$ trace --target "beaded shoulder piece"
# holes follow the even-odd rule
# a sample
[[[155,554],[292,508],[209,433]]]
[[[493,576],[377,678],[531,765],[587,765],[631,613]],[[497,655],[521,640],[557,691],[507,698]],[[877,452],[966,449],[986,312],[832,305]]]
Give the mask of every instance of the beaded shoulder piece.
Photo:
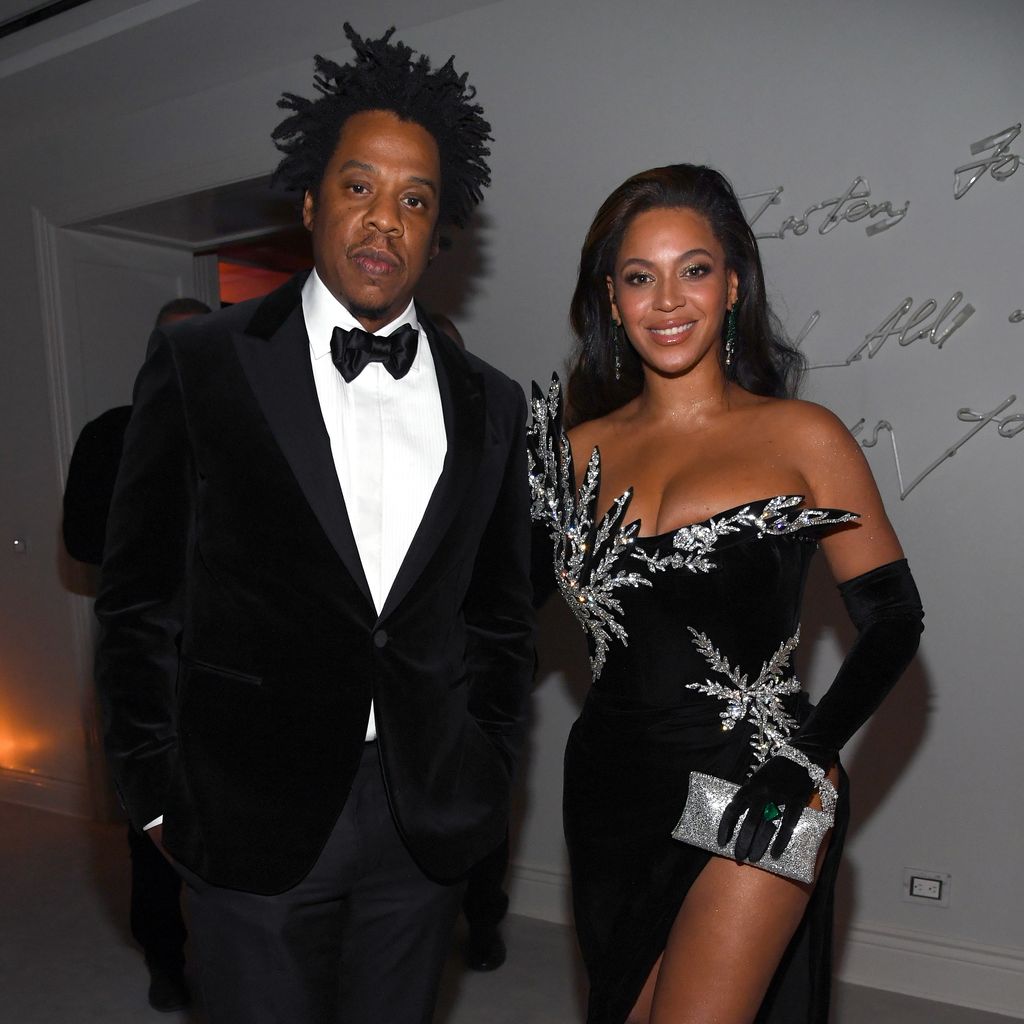
[[[673,569],[706,574],[718,568],[713,555],[730,540],[751,532],[757,537],[801,534],[812,540],[822,528],[854,520],[856,515],[838,510],[798,508],[803,499],[801,495],[782,495],[745,504],[656,538],[638,538],[640,521],[625,522],[633,492],[631,488],[619,496],[599,519],[596,513],[600,481],[600,453],[596,447],[591,453],[581,485],[577,491],[572,453],[563,428],[560,381],[554,375],[546,393],[533,383],[532,422],[528,432],[528,458],[532,519],[546,530],[552,542],[556,584],[571,610],[592,640],[591,668],[595,679],[601,674],[612,637],[627,646],[629,637],[621,621],[622,607],[616,595],[623,588],[650,587],[655,574]],[[662,544],[670,550],[661,555]]]
[[[546,395],[533,383],[532,422],[528,432],[528,466],[532,497],[531,514],[534,522],[545,526],[553,544],[553,561],[557,586],[576,618],[591,637],[594,651],[590,659],[594,679],[600,675],[612,636],[627,644],[627,633],[618,618],[622,610],[615,592],[624,587],[652,586],[648,573],[622,557],[630,548],[641,524],[637,521],[622,525],[632,497],[632,489],[619,496],[598,522],[596,512],[600,478],[600,455],[596,447],[591,455],[582,484],[577,493],[572,455],[562,424],[562,405],[559,379],[554,375]]]

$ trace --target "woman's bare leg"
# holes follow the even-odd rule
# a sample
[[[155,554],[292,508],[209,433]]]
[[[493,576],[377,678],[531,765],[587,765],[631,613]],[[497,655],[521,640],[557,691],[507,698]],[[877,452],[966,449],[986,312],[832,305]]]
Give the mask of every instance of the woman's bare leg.
[[[749,1024],[756,1016],[779,962],[806,909],[813,887],[720,857],[712,858],[689,890],[667,940],[665,951],[655,964],[628,1019],[629,1024]],[[829,835],[819,851],[818,871],[827,849]]]
[[[654,995],[663,958],[662,954],[655,963],[625,1024],[649,1024]]]
[[[723,858],[716,858],[708,864],[689,891],[669,935],[653,996],[649,1024],[747,1024],[754,1019],[780,960],[803,915],[809,896],[809,887]]]

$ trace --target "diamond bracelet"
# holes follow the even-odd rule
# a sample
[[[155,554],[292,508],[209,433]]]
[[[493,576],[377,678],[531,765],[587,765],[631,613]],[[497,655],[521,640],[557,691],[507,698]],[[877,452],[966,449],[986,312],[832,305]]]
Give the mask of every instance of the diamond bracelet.
[[[805,768],[819,793],[821,798],[823,812],[834,819],[835,810],[837,803],[838,795],[835,787],[822,768],[813,762],[801,751],[787,744],[782,744],[772,752],[775,755],[784,757]]]

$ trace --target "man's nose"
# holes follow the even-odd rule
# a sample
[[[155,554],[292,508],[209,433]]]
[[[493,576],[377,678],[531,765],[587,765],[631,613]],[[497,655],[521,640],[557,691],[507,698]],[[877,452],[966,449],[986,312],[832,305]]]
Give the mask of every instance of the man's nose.
[[[364,218],[365,224],[382,234],[401,234],[402,228],[401,212],[397,198],[384,192],[378,192],[368,209]]]

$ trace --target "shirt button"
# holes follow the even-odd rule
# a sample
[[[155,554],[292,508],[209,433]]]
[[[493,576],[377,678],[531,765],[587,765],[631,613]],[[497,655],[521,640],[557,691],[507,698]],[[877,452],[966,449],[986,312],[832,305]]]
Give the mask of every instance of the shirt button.
[[[388,635],[386,631],[382,629],[379,629],[373,635],[373,643],[378,648],[384,648],[388,642]]]

